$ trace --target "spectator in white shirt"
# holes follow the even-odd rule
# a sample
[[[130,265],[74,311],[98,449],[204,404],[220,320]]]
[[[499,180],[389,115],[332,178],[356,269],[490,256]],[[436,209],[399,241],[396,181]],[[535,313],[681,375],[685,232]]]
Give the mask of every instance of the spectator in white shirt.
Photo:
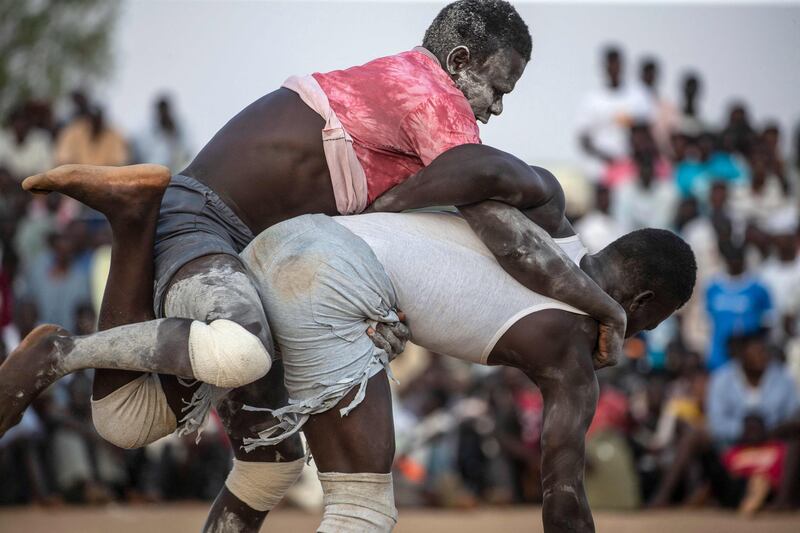
[[[603,52],[604,61],[605,83],[603,87],[587,95],[579,109],[578,124],[578,135],[581,147],[584,153],[584,170],[588,178],[594,182],[599,182],[607,166],[615,160],[625,156],[628,148],[628,130],[633,123],[639,120],[649,121],[652,111],[647,100],[643,96],[641,92],[632,90],[623,84],[623,57],[619,48],[610,47]]]
[[[576,223],[575,228],[582,241],[590,253],[596,253],[610,244],[624,233],[615,219],[609,214],[611,199],[610,189],[603,185],[597,185],[595,189],[595,207],[585,215]]]
[[[624,233],[647,227],[670,229],[673,221],[678,199],[677,191],[671,180],[656,180],[654,173],[654,163],[652,157],[642,156],[636,161],[639,172],[638,179],[623,184],[615,191],[612,207],[612,212]]]

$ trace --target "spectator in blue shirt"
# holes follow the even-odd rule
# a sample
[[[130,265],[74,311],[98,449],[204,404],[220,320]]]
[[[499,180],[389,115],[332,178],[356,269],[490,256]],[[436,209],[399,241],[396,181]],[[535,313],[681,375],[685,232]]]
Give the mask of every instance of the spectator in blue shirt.
[[[706,308],[712,324],[712,332],[707,360],[707,365],[710,370],[714,370],[727,362],[729,358],[727,343],[733,335],[744,335],[757,331],[771,319],[772,305],[768,290],[757,277],[745,271],[744,258],[744,249],[728,244],[722,244],[720,248],[727,270],[727,274],[722,274],[712,279],[706,291]]]
[[[714,442],[719,446],[726,446],[736,443],[743,434],[745,418],[754,415],[760,417],[768,431],[791,419],[800,411],[800,402],[794,381],[784,365],[772,359],[764,338],[765,333],[746,338],[732,343],[738,355],[712,375],[707,395],[706,407],[709,431]]]

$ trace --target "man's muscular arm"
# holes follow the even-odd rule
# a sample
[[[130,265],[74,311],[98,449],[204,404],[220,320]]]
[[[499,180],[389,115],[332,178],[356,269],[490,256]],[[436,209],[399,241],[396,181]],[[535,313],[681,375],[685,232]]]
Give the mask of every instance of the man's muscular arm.
[[[564,226],[563,190],[550,173],[536,171],[520,160],[502,151],[482,145],[464,145],[449,150],[409,180],[393,188],[374,202],[373,209],[379,211],[396,211],[440,205],[456,205],[474,230],[496,257],[505,270],[527,288],[580,309],[599,321],[601,327],[596,363],[598,367],[614,364],[621,355],[626,325],[625,311],[562,252],[550,236]]]
[[[598,367],[615,364],[622,351],[626,326],[626,316],[624,310],[566,255],[545,230],[538,226],[519,209],[504,203],[490,200],[459,208],[461,212],[472,228],[494,255],[502,268],[524,286],[536,292],[553,298],[584,311],[599,322],[600,336],[595,362]]]
[[[375,200],[369,211],[395,212],[433,206],[450,205],[461,206],[491,199],[519,206],[523,203],[530,205],[540,205],[546,203],[553,193],[549,186],[534,173],[527,164],[505,152],[484,145],[470,144],[452,148],[435,159],[432,163],[404,182],[397,185]],[[518,177],[524,174],[527,179],[522,180]]]

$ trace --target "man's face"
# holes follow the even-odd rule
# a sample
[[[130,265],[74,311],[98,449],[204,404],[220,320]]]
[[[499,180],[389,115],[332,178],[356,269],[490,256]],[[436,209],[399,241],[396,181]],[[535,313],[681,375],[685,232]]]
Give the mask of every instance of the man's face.
[[[510,93],[521,76],[527,63],[520,54],[511,49],[504,49],[496,52],[480,63],[468,59],[460,62],[453,52],[448,59],[447,69],[456,84],[467,99],[477,120],[483,123],[487,123],[491,115],[499,115],[503,109],[502,99],[504,95]],[[467,50],[462,47],[455,50]]]
[[[677,310],[679,306],[665,298],[660,299],[655,297],[639,305],[630,304],[626,306],[628,321],[627,319],[626,337],[630,337],[644,330],[652,330],[665,320]]]

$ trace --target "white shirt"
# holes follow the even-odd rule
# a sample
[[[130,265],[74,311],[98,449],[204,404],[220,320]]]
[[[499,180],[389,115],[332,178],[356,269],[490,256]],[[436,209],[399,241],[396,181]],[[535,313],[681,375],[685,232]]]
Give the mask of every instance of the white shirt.
[[[800,258],[787,262],[783,262],[772,256],[764,262],[761,271],[761,278],[768,289],[776,310],[780,316],[788,314],[795,314],[800,308]]]
[[[615,158],[621,158],[629,152],[629,129],[632,123],[639,119],[648,120],[652,115],[652,105],[641,91],[624,87],[614,89],[605,87],[587,95],[580,106],[577,126],[579,135],[588,134],[597,149]],[[596,180],[600,178],[605,168],[605,162],[584,153],[584,170],[589,179]]]
[[[614,191],[612,199],[612,212],[623,231],[627,232],[647,227],[667,229],[672,225],[678,199],[677,191],[672,181],[666,180],[655,180],[648,188],[642,187],[638,181],[628,182],[621,185]]]
[[[601,250],[623,235],[624,232],[616,220],[612,216],[597,210],[588,213],[579,220],[575,225],[575,230],[580,236],[589,253],[595,253]]]
[[[4,165],[16,179],[21,180],[28,176],[45,171],[53,167],[53,146],[49,135],[43,131],[35,130],[30,131],[21,145],[17,144],[15,135],[11,131],[3,130],[0,134],[0,164]]]

